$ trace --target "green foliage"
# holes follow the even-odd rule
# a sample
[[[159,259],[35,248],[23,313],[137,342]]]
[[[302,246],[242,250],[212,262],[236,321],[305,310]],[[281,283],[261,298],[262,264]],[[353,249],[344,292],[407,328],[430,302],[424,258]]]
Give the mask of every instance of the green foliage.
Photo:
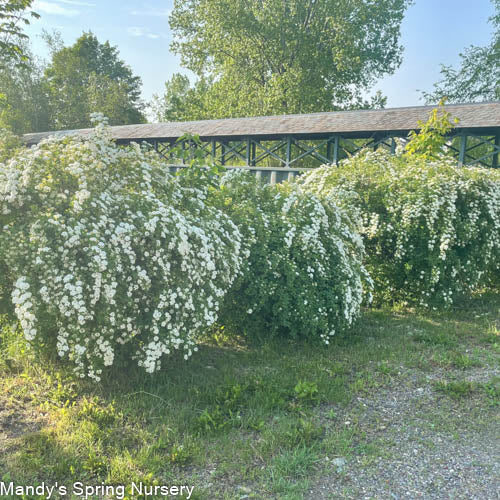
[[[132,71],[119,57],[118,49],[110,45],[109,40],[101,44],[92,32],[84,33],[72,46],[57,49],[57,44],[52,54],[52,60],[45,70],[45,80],[52,109],[52,117],[53,129],[69,129],[90,127],[90,116],[91,112],[100,112],[106,114],[111,125],[137,123],[141,123],[145,121],[140,100],[141,79],[133,75]]]
[[[325,429],[312,419],[299,418],[298,421],[292,421],[285,429],[282,436],[279,436],[284,447],[290,448],[292,449],[298,446],[311,446],[316,442],[324,435]]]
[[[209,91],[210,87],[210,82],[204,78],[198,79],[192,88],[188,77],[179,73],[175,73],[170,80],[165,83],[165,90],[163,96],[154,95],[151,106],[156,120],[163,122],[178,121],[187,121],[203,119],[215,118],[218,116],[212,116]]]
[[[90,137],[72,136],[60,139],[52,138],[33,147],[15,150],[8,161],[0,164],[0,221],[0,290],[11,314],[15,313],[20,321],[26,339],[42,352],[70,360],[77,374],[100,380],[104,369],[120,358],[129,364],[132,359],[149,373],[159,370],[162,357],[179,349],[187,360],[197,348],[195,344],[196,336],[214,323],[224,294],[237,276],[242,264],[240,232],[226,215],[203,202],[207,195],[205,186],[185,190],[165,170],[160,157],[135,145],[128,148],[119,148],[113,142],[101,116],[96,116],[100,123]]]
[[[175,0],[169,23],[174,34],[173,50],[181,56],[182,64],[201,78],[194,88],[188,91],[186,79],[177,93],[183,104],[176,108],[175,116],[180,116],[184,119],[192,113],[183,114],[189,104],[182,97],[188,93],[203,101],[204,107],[197,112],[214,118],[308,112],[377,105],[384,101],[379,95],[370,103],[362,100],[363,92],[384,74],[390,74],[400,65],[402,49],[398,42],[404,11],[410,2],[406,0],[386,0],[375,2],[364,0],[345,2],[337,0],[301,1],[261,0],[224,0],[216,2],[209,0]],[[166,108],[170,109],[176,103],[166,95]],[[179,79],[170,81],[168,92]],[[206,82],[210,84],[207,93]]]
[[[76,418],[80,420],[86,420],[94,422],[101,427],[113,424],[121,416],[117,414],[114,402],[104,405],[98,398],[94,397],[88,398],[84,397],[81,402],[77,411]]]
[[[4,70],[7,64],[13,64],[18,67],[25,66],[29,60],[29,56],[26,52],[22,42],[29,37],[23,33],[22,27],[30,24],[29,18],[40,18],[38,14],[32,11],[27,13],[26,11],[31,7],[33,0],[0,0],[0,70]]]
[[[491,0],[495,7],[495,13],[489,20],[495,29],[491,43],[484,47],[471,46],[467,48],[460,55],[462,64],[458,70],[450,66],[442,65],[441,70],[442,79],[434,85],[434,92],[424,92],[424,97],[428,103],[434,103],[444,97],[448,98],[450,102],[493,101],[500,99],[500,0]]]
[[[297,398],[302,401],[309,402],[314,402],[319,400],[319,391],[317,383],[313,382],[303,381],[299,381],[294,388],[295,393]]]
[[[0,128],[0,165],[8,160],[13,156],[22,148],[22,144],[20,138],[8,131]],[[0,279],[0,314],[7,314],[11,311],[9,294],[10,292],[10,286],[5,281],[5,279]],[[0,259],[0,276],[7,276],[8,272],[7,266]]]
[[[0,68],[0,88],[4,94],[4,99],[0,99],[0,127],[7,128],[18,134],[29,132],[45,131],[53,128],[51,121],[51,107],[44,80],[43,71],[43,65],[31,53],[28,45],[24,42],[22,46],[25,53],[30,58],[21,66],[17,65],[14,60],[7,63],[4,68]]]
[[[435,382],[434,386],[436,390],[442,392],[455,399],[458,399],[470,396],[474,390],[474,385],[472,382],[463,380],[464,381],[439,381]]]
[[[480,385],[480,388],[489,400],[491,406],[495,406],[496,407],[500,406],[500,377],[494,376],[490,381],[485,382]]]
[[[58,32],[52,34],[44,33],[44,38],[50,50],[51,60],[49,64],[41,62],[32,56],[27,41],[21,44],[23,51],[29,58],[21,67],[13,61],[7,62],[0,70],[0,87],[4,96],[0,100],[0,126],[20,134],[41,131],[91,127],[90,115],[94,112],[100,112],[107,116],[111,124],[116,125],[144,122],[143,105],[140,99],[140,78],[133,75],[131,69],[120,60],[118,50],[107,42],[101,44],[92,33],[85,33],[70,47],[64,47]]]
[[[457,118],[453,118],[453,123],[450,119],[451,114],[445,110],[444,104],[446,99],[441,99],[439,106],[432,111],[426,123],[419,120],[418,125],[419,131],[415,132],[414,130],[410,131],[409,138],[410,139],[405,148],[407,154],[412,155],[417,154],[424,158],[429,159],[434,156],[445,153],[444,146],[447,140],[447,135],[459,121]]]
[[[11,158],[18,151],[23,147],[23,145],[19,137],[8,131],[4,129],[0,129],[0,163],[5,162]]]
[[[465,370],[472,367],[481,366],[481,363],[476,359],[470,356],[465,354],[452,351],[447,351],[443,357],[443,364],[446,366],[450,366],[456,368]]]
[[[366,266],[375,283],[375,294],[378,301],[403,301],[428,307],[449,306],[461,295],[486,285],[489,277],[497,274],[500,260],[500,174],[494,170],[469,167],[457,167],[455,160],[443,157],[431,161],[425,154],[391,154],[380,150],[375,152],[365,152],[342,162],[339,168],[325,166],[308,174],[300,181],[304,188],[334,201],[358,220],[358,228],[363,238],[366,250]]]
[[[272,186],[263,184],[248,172],[230,170],[221,178],[220,187],[213,189],[213,203],[230,217],[244,236],[244,247],[247,252],[243,273],[228,292],[220,313],[220,322],[232,330],[254,336],[287,335],[293,337],[305,337],[321,339],[327,344],[332,335],[350,326],[358,316],[363,293],[364,269],[362,265],[363,248],[359,236],[351,230],[349,222],[342,211],[291,184]]]
[[[233,384],[229,384],[220,387],[216,390],[213,398],[214,402],[211,406],[204,408],[200,415],[196,418],[195,427],[199,433],[207,433],[220,431],[240,424],[241,417],[240,412],[243,403],[254,390],[255,386],[253,382],[249,382],[243,385],[237,383]]]

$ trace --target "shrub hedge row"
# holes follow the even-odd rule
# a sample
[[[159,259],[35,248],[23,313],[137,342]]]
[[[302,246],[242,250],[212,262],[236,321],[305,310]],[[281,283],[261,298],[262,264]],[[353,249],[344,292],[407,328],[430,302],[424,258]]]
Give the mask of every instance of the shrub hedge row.
[[[444,156],[431,160],[422,155],[391,154],[381,150],[376,152],[364,152],[344,162],[337,169],[327,165],[313,171],[301,179],[302,187],[335,204],[345,210],[356,224],[365,244],[366,256],[365,264],[374,282],[374,295],[377,302],[402,301],[427,307],[449,306],[460,296],[482,286],[499,275],[500,255],[500,172],[490,169],[474,167],[457,167],[455,159]]]
[[[248,173],[231,171],[221,175],[193,167],[178,177],[166,174],[160,157],[138,146],[117,148],[100,116],[93,136],[45,140],[29,150],[3,131],[0,138],[0,302],[5,312],[17,317],[32,347],[71,361],[78,376],[100,380],[117,358],[135,362],[151,373],[160,369],[163,357],[179,350],[187,360],[196,349],[198,337],[217,321],[244,335],[307,337],[328,343],[332,335],[349,327],[358,318],[363,297],[369,299],[373,286],[377,302],[399,300],[433,307],[450,305],[457,296],[480,286],[497,273],[500,259],[500,181],[498,173],[476,168],[457,168],[444,158],[434,161],[415,156],[364,153],[342,163],[338,169],[327,165],[305,176],[298,184],[265,186]]]

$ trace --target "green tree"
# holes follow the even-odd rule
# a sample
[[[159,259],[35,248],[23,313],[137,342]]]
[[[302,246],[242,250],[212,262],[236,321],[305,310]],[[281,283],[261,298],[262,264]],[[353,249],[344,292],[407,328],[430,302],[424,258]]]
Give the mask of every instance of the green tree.
[[[118,49],[107,42],[101,44],[92,33],[83,33],[73,46],[57,49],[57,43],[52,53],[52,60],[45,71],[45,78],[52,107],[52,121],[55,129],[81,128],[91,126],[89,114],[98,111],[105,112],[111,125],[138,123],[144,123],[143,106],[140,100],[141,79],[133,75],[132,71],[119,57]]]
[[[206,102],[210,115],[218,117],[309,112],[370,106],[361,96],[381,76],[392,73],[401,63],[402,48],[399,43],[400,25],[409,0],[381,0],[376,2],[369,0],[255,0],[175,0],[170,22],[174,35],[173,50],[181,56],[182,64],[201,78],[213,79]]]
[[[439,154],[446,154],[445,144],[448,140],[447,135],[459,122],[458,118],[451,118],[451,114],[445,110],[445,98],[440,100],[438,107],[432,110],[426,123],[418,121],[419,132],[411,130],[409,136],[409,141],[406,145],[405,150],[408,155],[419,155],[428,159]]]
[[[32,55],[27,41],[22,41],[19,46],[27,58],[26,62],[21,66],[13,59],[0,70],[0,88],[4,96],[0,101],[0,128],[6,128],[18,134],[48,130],[52,128],[50,105],[43,77],[43,64]]]
[[[192,87],[188,77],[179,73],[175,73],[165,84],[164,96],[154,96],[151,106],[155,119],[159,121],[186,121],[213,118],[210,114],[210,98],[208,94],[211,86],[211,82],[204,78],[199,79]]]
[[[22,27],[30,23],[29,18],[39,18],[40,16],[34,12],[27,12],[34,0],[0,0],[0,68],[5,68],[7,64],[14,62],[16,66],[24,66],[28,61],[28,54],[24,51],[22,42],[29,37],[22,32]]]
[[[203,77],[199,79],[191,86],[188,76],[176,73],[165,84],[165,91],[163,96],[154,95],[150,107],[156,120],[161,121],[187,121],[242,116],[257,113],[246,106],[241,106],[242,103],[234,103],[227,101],[221,93],[223,89],[218,84],[214,84],[212,80]],[[368,100],[360,100],[351,104],[350,109],[379,109],[385,107],[387,98],[378,91]]]
[[[450,102],[462,102],[500,100],[500,0],[492,0],[495,7],[495,14],[489,20],[495,29],[491,43],[485,47],[470,46],[460,56],[462,61],[458,70],[450,66],[442,65],[441,70],[442,79],[434,85],[434,92],[423,92],[426,102],[434,103],[446,96]]]

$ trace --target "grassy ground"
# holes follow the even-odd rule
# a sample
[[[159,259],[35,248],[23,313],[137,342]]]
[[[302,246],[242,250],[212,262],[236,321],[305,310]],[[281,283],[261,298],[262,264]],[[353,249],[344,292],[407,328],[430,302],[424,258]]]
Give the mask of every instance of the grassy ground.
[[[427,394],[427,403],[408,404],[403,418],[410,428],[419,411],[430,434],[425,439],[434,447],[432,432],[451,437],[488,428],[493,433],[498,422],[500,347],[500,294],[479,295],[451,312],[426,314],[400,309],[366,311],[354,331],[336,339],[330,348],[278,341],[256,346],[226,338],[222,332],[210,338],[190,361],[172,360],[170,366],[152,378],[137,370],[115,375],[105,386],[76,381],[61,369],[37,365],[4,328],[0,360],[0,480],[23,485],[49,484],[70,485],[77,481],[87,485],[143,483],[147,485],[194,485],[193,499],[247,499],[356,498],[363,486],[347,482],[344,469],[355,463],[365,470],[398,455],[398,438],[383,434],[387,426],[379,412],[368,410],[374,401],[383,405],[388,421],[399,406],[390,406],[391,394]]]

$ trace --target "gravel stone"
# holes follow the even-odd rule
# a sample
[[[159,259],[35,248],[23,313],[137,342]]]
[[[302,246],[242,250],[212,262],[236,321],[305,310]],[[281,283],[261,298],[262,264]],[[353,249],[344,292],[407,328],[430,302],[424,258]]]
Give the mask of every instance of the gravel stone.
[[[364,435],[361,443],[374,445],[378,451],[367,456],[362,447],[354,447],[354,452],[346,460],[342,468],[333,467],[310,487],[304,498],[313,500],[348,499],[381,499],[412,499],[495,500],[500,499],[500,424],[498,408],[470,398],[458,402],[434,390],[432,383],[442,378],[456,377],[462,380],[485,381],[499,375],[499,370],[490,366],[468,372],[461,371],[441,373],[435,372],[428,379],[430,385],[422,386],[422,373],[417,370],[405,374],[372,394],[355,398],[347,407],[334,407],[341,424],[348,418]]]

